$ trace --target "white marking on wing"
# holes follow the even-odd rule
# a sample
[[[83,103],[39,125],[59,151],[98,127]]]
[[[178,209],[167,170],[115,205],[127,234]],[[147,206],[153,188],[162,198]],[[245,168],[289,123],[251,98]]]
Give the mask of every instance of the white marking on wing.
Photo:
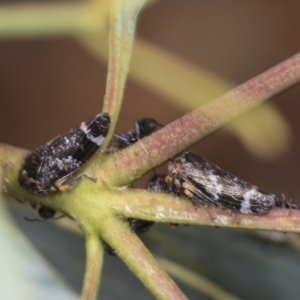
[[[244,194],[243,199],[244,197],[244,201],[241,204],[240,212],[241,211],[243,213],[252,213],[251,208],[251,198],[257,191],[256,189],[252,189],[250,190]]]

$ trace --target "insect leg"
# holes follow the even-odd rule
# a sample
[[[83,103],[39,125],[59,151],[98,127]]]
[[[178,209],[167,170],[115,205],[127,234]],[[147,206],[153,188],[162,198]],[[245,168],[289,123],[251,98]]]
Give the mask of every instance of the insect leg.
[[[193,205],[197,207],[199,204],[199,203],[205,207],[212,221],[215,221],[216,219],[216,218],[212,212],[211,208],[212,207],[208,204],[212,202],[211,201],[207,201],[206,197],[204,194],[202,198],[202,194],[200,195],[201,199],[199,197],[199,191],[192,185],[186,182],[185,181],[182,185],[182,186],[184,189],[184,193],[189,199],[192,203]]]
[[[96,183],[97,179],[89,176],[84,173],[82,174],[68,182],[66,182],[67,180],[65,177],[62,181],[57,181],[54,185],[54,187],[56,190],[63,191],[67,190],[70,187],[80,181],[84,178],[86,178]]]
[[[25,217],[24,218],[25,220],[31,222],[44,222],[47,220],[45,219],[38,219],[34,218],[36,219],[32,219]]]
[[[207,201],[207,197],[203,194],[196,188],[192,185],[187,182],[183,182],[182,184],[183,190],[184,188],[184,193],[191,201],[194,205],[200,204],[206,206],[208,205]]]

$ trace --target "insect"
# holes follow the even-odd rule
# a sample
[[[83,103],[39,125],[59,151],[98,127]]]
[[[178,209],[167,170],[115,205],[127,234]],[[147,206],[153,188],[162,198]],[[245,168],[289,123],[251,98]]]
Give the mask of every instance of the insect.
[[[113,149],[121,150],[135,143],[139,140],[149,135],[159,127],[162,127],[162,125],[152,118],[144,118],[141,120],[139,120],[135,122],[134,129],[122,134],[118,134],[114,135],[113,142],[112,141]]]
[[[167,193],[172,194],[176,196],[180,196],[182,195],[182,191],[179,189],[173,184],[169,182],[169,181],[171,177],[166,175],[159,175],[155,174],[149,181],[147,189],[150,191],[162,193]],[[173,228],[179,225],[179,224],[174,223],[170,223],[170,224]]]
[[[165,181],[165,179],[167,175],[160,175],[154,174],[154,175],[150,180],[147,187],[147,190],[155,192],[168,193],[169,191],[169,189]]]
[[[159,175],[155,174],[150,180],[148,184],[147,189],[150,191],[165,193],[169,193],[174,195],[177,196],[182,196],[183,194],[182,188],[178,188],[173,182],[172,178],[170,176],[166,175]]]
[[[54,217],[56,213],[56,210],[54,209],[41,204],[38,210],[38,212],[39,216],[43,219],[42,220],[38,219],[30,219],[26,217],[25,216],[25,220],[30,221],[45,221],[48,219],[58,219],[64,216],[65,215],[62,215],[58,217]],[[33,209],[36,209],[38,205],[35,201],[17,198],[15,198],[18,202],[22,203],[22,204],[28,201],[29,201],[30,205]]]
[[[53,218],[56,212],[53,208],[50,208],[46,206],[42,205],[38,210],[39,215],[43,218],[45,219],[52,218]]]
[[[280,194],[278,198],[277,197],[276,206],[279,207],[283,208],[294,209],[299,210],[300,208],[300,202],[298,202],[298,203],[294,201],[294,197],[292,191],[291,193],[290,191],[288,199],[284,194]]]
[[[265,214],[270,212],[275,206],[278,199],[277,195],[267,193],[248,183],[240,179],[198,155],[190,152],[184,152],[177,155],[169,161],[168,167],[169,175],[167,179],[168,184],[176,186],[186,196],[195,204],[199,203],[204,205],[211,204],[236,210],[246,214]]]
[[[43,205],[42,204],[38,210],[38,212],[39,216],[43,219],[30,219],[25,217],[25,220],[33,222],[34,221],[40,221],[38,222],[46,221],[48,219],[58,219],[63,217],[65,215],[57,216],[59,217],[54,217],[56,213],[56,210],[52,208]],[[32,205],[33,208],[36,208],[36,204],[35,206]]]
[[[26,157],[19,174],[18,180],[21,187],[32,194],[41,195],[49,191],[63,191],[80,180],[84,177],[94,180],[85,174],[80,175],[76,178],[68,181],[72,174],[84,165],[99,148],[106,136],[110,126],[110,116],[106,113],[97,114],[97,115],[89,121],[82,122],[80,126],[72,129],[64,134],[58,136],[44,145],[36,149]]]

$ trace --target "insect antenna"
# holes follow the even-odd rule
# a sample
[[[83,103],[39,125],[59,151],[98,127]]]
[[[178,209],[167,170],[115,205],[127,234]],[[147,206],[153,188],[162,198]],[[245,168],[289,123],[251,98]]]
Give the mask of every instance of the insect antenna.
[[[25,220],[31,222],[44,222],[47,220],[45,219],[38,219],[34,218],[36,219],[32,219],[25,217],[24,218]]]
[[[30,218],[24,217],[25,220],[31,222],[44,222],[49,219],[56,220],[60,219],[66,216],[63,213],[62,215],[55,217],[45,217],[41,219],[35,219],[37,218],[32,219]]]

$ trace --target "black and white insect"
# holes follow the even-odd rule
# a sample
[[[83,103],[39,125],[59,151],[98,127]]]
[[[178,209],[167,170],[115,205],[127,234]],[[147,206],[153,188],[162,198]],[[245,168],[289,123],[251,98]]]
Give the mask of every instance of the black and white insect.
[[[162,125],[152,118],[144,118],[141,120],[139,120],[135,122],[134,129],[131,130],[122,134],[115,134],[113,139],[112,144],[113,149],[120,150],[121,150],[135,143],[145,137],[149,135],[153,132],[159,127],[162,127]]]
[[[27,191],[36,195],[41,195],[51,191],[63,191],[80,180],[84,177],[94,180],[85,174],[81,174],[77,178],[68,181],[69,178],[87,162],[98,149],[103,142],[108,132],[110,125],[110,116],[106,113],[102,113],[97,115],[89,121],[82,122],[80,126],[72,129],[64,134],[58,136],[43,146],[39,147],[27,156],[21,169],[18,178],[20,186]]]
[[[170,184],[175,186],[195,204],[213,204],[217,206],[223,207],[238,211],[247,214],[265,214],[270,212],[276,205],[278,198],[276,195],[267,193],[248,183],[240,179],[198,155],[190,152],[184,152],[177,155],[170,160],[168,165],[169,177],[165,180]]]

